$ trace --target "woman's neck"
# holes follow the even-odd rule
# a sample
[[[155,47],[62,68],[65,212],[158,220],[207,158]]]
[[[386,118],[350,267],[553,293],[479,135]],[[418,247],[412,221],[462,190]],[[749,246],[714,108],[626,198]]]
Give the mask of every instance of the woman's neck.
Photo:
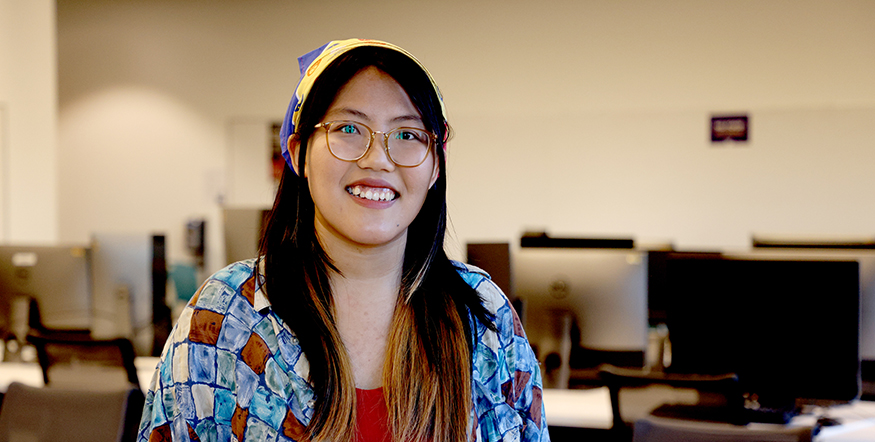
[[[365,247],[326,238],[320,242],[340,273],[331,272],[331,282],[333,298],[335,322],[352,363],[357,388],[365,389],[377,388],[382,385],[382,371],[390,329],[400,289],[404,251],[401,241],[378,247]]]
[[[354,298],[355,301],[368,304],[384,302],[388,302],[394,306],[400,287],[403,265],[405,241],[394,241],[388,244],[379,246],[363,246],[327,236],[320,236],[320,243],[338,271],[331,273],[331,284],[335,301],[342,301],[344,297]]]

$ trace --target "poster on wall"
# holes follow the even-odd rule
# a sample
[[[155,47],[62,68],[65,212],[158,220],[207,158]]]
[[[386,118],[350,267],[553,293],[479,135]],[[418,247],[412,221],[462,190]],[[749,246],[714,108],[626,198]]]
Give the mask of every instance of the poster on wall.
[[[712,144],[720,145],[724,145],[728,142],[739,142],[746,143],[749,138],[749,119],[747,115],[734,115],[730,116],[711,116],[711,138]]]

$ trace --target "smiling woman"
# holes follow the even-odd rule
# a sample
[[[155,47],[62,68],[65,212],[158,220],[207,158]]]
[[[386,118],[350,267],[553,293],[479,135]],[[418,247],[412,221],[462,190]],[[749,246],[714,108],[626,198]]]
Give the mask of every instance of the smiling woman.
[[[482,270],[449,260],[443,248],[446,224],[446,178],[445,147],[450,130],[440,92],[427,70],[408,52],[392,44],[370,40],[334,41],[300,58],[301,79],[281,130],[286,166],[257,258],[233,264],[209,278],[184,311],[166,347],[149,392],[139,440],[244,440],[385,441],[548,440],[542,401],[540,371],[519,321],[505,296]]]
[[[438,165],[436,155],[429,147],[428,142],[420,144],[410,166],[398,166],[390,154],[397,142],[388,143],[388,138],[374,140],[373,131],[369,137],[331,134],[325,138],[315,133],[310,137],[303,176],[308,180],[310,193],[315,205],[315,227],[322,246],[331,250],[333,241],[350,242],[363,246],[395,247],[397,257],[403,256],[408,227],[423,206],[428,190],[437,181]],[[355,117],[383,130],[382,135],[395,132],[399,123],[423,125],[421,117],[404,90],[392,77],[372,66],[362,70],[341,88],[325,115],[326,119]],[[360,154],[349,159],[339,157],[335,152],[354,141],[359,146]],[[297,163],[298,153],[301,143],[293,136],[290,143],[294,169],[299,170]],[[345,123],[346,130],[361,131],[368,130],[364,123]],[[402,130],[426,132],[423,127]],[[401,157],[406,158],[410,153],[400,150]],[[349,152],[353,147],[348,147],[341,152]]]

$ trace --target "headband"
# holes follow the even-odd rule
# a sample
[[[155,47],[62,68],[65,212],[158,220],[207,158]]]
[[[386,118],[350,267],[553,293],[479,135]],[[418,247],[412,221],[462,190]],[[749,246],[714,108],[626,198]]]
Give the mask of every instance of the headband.
[[[446,111],[441,93],[432,76],[422,63],[407,51],[393,44],[376,40],[354,39],[332,41],[298,58],[300,73],[300,79],[285,116],[280,132],[281,152],[290,169],[294,172],[291,155],[288,149],[288,139],[295,132],[300,120],[301,108],[315,81],[330,64],[341,55],[355,48],[367,46],[387,48],[402,53],[412,60],[425,72],[431,83],[438,98],[443,118],[447,121]]]

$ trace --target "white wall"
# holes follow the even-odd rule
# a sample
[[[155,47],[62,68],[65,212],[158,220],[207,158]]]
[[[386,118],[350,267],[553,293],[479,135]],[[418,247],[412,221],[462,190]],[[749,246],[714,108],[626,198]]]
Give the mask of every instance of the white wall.
[[[466,241],[516,240],[527,227],[574,236],[631,235],[646,243],[667,241],[684,248],[745,247],[754,232],[796,235],[874,235],[875,208],[867,192],[875,183],[868,169],[875,161],[875,81],[875,2],[867,1],[607,1],[384,1],[377,3],[346,1],[152,1],[130,2],[58,0],[60,129],[60,239],[79,242],[98,229],[148,229],[168,232],[170,260],[184,256],[181,230],[187,217],[205,216],[212,226],[221,226],[219,200],[233,194],[234,205],[262,204],[250,191],[237,191],[242,166],[227,159],[241,151],[240,135],[282,117],[298,77],[296,57],[332,39],[355,37],[386,39],[411,50],[429,67],[443,90],[456,136],[450,146],[450,208],[457,256]],[[745,112],[752,117],[752,141],[745,147],[711,148],[707,132],[710,113]],[[213,229],[211,267],[220,265],[219,232]]]
[[[0,0],[0,242],[33,243],[50,243],[58,241],[58,203],[57,132],[58,110],[55,2],[51,0]]]

